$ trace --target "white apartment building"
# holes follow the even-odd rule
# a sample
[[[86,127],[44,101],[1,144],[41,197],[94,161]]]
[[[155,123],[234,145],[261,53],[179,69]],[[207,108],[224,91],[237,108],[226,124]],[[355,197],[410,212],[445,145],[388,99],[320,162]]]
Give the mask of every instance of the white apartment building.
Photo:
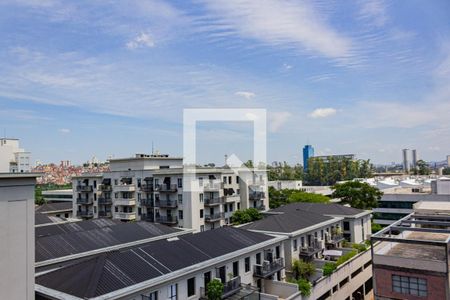
[[[268,184],[269,187],[272,187],[277,190],[287,189],[300,190],[302,187],[302,181],[300,180],[277,180],[275,181],[269,181]]]
[[[230,218],[235,210],[253,207],[263,211],[268,207],[268,200],[266,172],[257,170],[222,168],[195,168],[195,174],[190,173],[186,176],[187,168],[183,166],[182,158],[170,157],[166,155],[151,155],[137,154],[134,158],[110,159],[110,171],[102,174],[85,174],[73,178],[74,196],[73,210],[75,215],[81,218],[89,218],[110,217],[124,221],[137,220],[145,220],[179,227],[190,228],[200,231],[217,228],[230,223]]]
[[[19,147],[19,140],[10,138],[0,138],[0,173],[16,173],[31,172],[32,167],[30,162],[31,158],[31,153],[24,150]]]
[[[10,174],[2,173],[0,176],[0,235],[1,239],[0,246],[0,299],[19,300],[30,300],[34,299],[34,251],[35,247],[34,242],[34,192],[37,174]]]

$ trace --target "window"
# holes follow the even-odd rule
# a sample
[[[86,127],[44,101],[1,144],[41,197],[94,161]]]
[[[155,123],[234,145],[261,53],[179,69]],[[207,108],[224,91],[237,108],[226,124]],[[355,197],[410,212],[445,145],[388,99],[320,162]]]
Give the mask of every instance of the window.
[[[250,257],[246,257],[248,258],[245,258],[245,272],[249,272],[250,270]]]
[[[342,280],[339,284],[339,288],[341,288],[346,285],[349,281],[349,279],[347,276],[346,278]]]
[[[227,213],[228,211],[228,205],[226,204],[224,204],[224,212]]]
[[[200,218],[203,218],[203,209],[200,209]]]
[[[178,178],[177,181],[178,188],[182,188],[182,180],[183,182],[182,178]]]
[[[188,297],[190,297],[194,295],[195,295],[195,277],[188,279],[187,282],[187,293]]]
[[[233,210],[233,203],[230,203],[229,206],[229,211],[232,212]]]
[[[178,202],[179,204],[183,204],[183,195],[182,194],[178,194]]]
[[[427,280],[421,278],[404,276],[396,275],[392,275],[392,288],[394,292],[411,295],[418,296],[427,296]]]
[[[240,203],[237,203],[237,209],[240,210]]]
[[[118,185],[118,179],[115,179],[114,181],[114,185]]]
[[[153,291],[155,292],[151,292],[147,298],[146,296],[146,300],[158,300],[158,291]],[[144,297],[143,298],[144,300]]]
[[[115,206],[115,211],[117,214],[118,210],[118,206]]]
[[[178,212],[178,216],[181,221],[183,218],[183,210],[179,210]]]
[[[257,253],[256,256],[256,264],[260,265],[261,263],[261,253]]]
[[[227,177],[225,176],[223,176],[223,182],[225,185],[227,181]]]
[[[200,193],[199,195],[199,199],[200,203],[203,203],[204,199],[203,197],[203,193]]]
[[[228,179],[228,183],[231,184],[232,182],[232,176],[229,176]]]
[[[350,225],[348,221],[344,221],[346,222],[343,222],[343,226],[345,231],[351,230],[350,229]]]
[[[239,184],[239,176],[236,176],[236,184]]]
[[[321,230],[321,240],[324,240],[324,230]]]
[[[293,247],[294,251],[297,251],[298,246],[297,243],[297,239],[294,239],[293,242]]]
[[[239,276],[239,261],[235,261],[237,262],[233,262],[233,277],[235,277]]]
[[[177,296],[177,284],[174,284],[169,286],[169,290],[168,293],[169,299],[173,300],[177,300],[178,299]]]

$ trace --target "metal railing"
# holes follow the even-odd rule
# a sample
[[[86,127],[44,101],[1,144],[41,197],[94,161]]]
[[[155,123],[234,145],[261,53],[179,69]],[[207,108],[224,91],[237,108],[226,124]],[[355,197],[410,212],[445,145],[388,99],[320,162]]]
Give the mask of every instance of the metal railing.
[[[224,197],[214,197],[216,198],[204,199],[204,205],[207,206],[219,205],[224,203]]]
[[[319,252],[323,249],[322,244],[317,241],[315,241],[310,244],[312,245],[300,247],[300,256],[309,256],[314,255],[314,254]]]
[[[216,214],[205,215],[205,221],[208,222],[214,222],[224,218],[224,213],[214,213]]]
[[[106,205],[112,204],[112,198],[109,198],[102,197],[98,198],[98,204],[103,205],[101,204]]]
[[[91,198],[77,198],[76,201],[77,204],[88,205],[93,203],[93,199]]]
[[[223,189],[224,185],[224,183],[220,181],[205,181],[207,182],[203,182],[203,189],[206,190],[218,190]]]
[[[80,192],[92,192],[93,190],[93,186],[91,185],[78,185],[77,187],[77,191]]]
[[[254,265],[254,275],[255,277],[266,278],[281,270],[285,267],[283,258],[278,258],[270,262],[266,262],[261,265]]]
[[[176,224],[178,221],[178,217],[176,216],[157,216],[156,218],[156,222],[166,224]]]
[[[178,204],[177,200],[158,200],[155,202],[155,206],[157,207],[168,208],[174,208],[178,206]]]
[[[141,199],[141,205],[145,206],[154,207],[154,203],[153,199],[149,199],[145,198],[146,199]]]
[[[99,211],[98,213],[99,217],[110,217],[112,216],[112,212],[110,211]]]
[[[93,212],[91,211],[77,211],[77,217],[79,217],[88,218],[93,217]]]
[[[106,192],[108,191],[112,191],[112,187],[113,186],[109,185],[102,184],[98,186],[98,188],[99,190],[105,192],[106,190]]]
[[[153,192],[154,190],[154,185],[152,184],[142,184],[140,188],[142,190],[140,191],[147,192]]]
[[[260,200],[264,198],[265,198],[265,193],[263,192],[250,192],[249,195],[249,199],[252,200]]]
[[[156,190],[160,192],[177,192],[178,186],[177,188],[177,184],[161,184],[156,186]]]

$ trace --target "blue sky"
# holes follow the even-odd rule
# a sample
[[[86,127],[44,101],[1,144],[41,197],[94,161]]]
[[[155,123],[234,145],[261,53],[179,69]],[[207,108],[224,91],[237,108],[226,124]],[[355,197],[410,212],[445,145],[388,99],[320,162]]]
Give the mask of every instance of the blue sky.
[[[56,162],[65,158],[81,163],[94,155],[100,158],[129,156],[137,152],[151,152],[152,140],[159,151],[173,155],[182,155],[182,114],[184,108],[266,108],[268,113],[268,161],[300,162],[301,147],[308,142],[314,145],[318,154],[355,153],[361,158],[369,158],[376,163],[400,162],[402,148],[416,148],[424,160],[443,160],[450,150],[450,1],[315,1],[255,0],[173,1],[151,0],[118,1],[2,0],[0,5],[0,127],[7,135],[21,138],[23,147],[33,152],[33,158],[46,162]],[[242,160],[250,158],[252,127],[248,124],[223,124],[208,122],[199,126],[198,155],[205,162],[222,162],[224,154],[236,153]]]

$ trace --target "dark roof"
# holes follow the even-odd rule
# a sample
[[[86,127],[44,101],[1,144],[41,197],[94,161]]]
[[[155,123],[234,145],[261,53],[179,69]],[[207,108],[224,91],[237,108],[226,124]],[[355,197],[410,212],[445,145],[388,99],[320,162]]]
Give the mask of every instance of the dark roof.
[[[268,215],[262,219],[251,223],[247,225],[243,226],[243,228],[251,230],[256,230],[274,232],[291,233],[323,222],[328,221],[334,219],[331,217],[322,215],[311,212],[304,211],[299,209],[292,208],[289,210],[280,214]]]
[[[294,209],[298,209],[323,215],[336,216],[353,216],[365,212],[364,210],[354,208],[347,206],[342,205],[333,203],[311,203],[299,202],[297,203],[293,203],[282,206],[272,210],[276,212],[286,212],[290,211]]]
[[[275,237],[231,227],[225,227],[189,235],[182,235],[171,241],[164,239],[120,250],[103,253],[46,274],[36,277],[36,283],[52,289],[82,298],[90,298],[99,296],[155,278],[196,264],[214,258],[243,249],[268,240],[275,239]]]
[[[35,214],[35,225],[53,224],[59,222],[64,222],[64,220],[60,218],[52,216],[48,216],[48,215],[37,212]]]
[[[55,211],[68,210],[72,210],[73,206],[72,202],[68,201],[60,201],[62,202],[46,203],[44,204],[37,207],[36,207],[35,211],[37,212],[44,213]]]
[[[178,229],[169,227],[164,225],[146,222],[135,222],[125,223],[118,220],[104,219],[96,219],[85,221],[50,225],[35,228],[35,261],[39,262],[94,250],[150,238],[181,231]]]

